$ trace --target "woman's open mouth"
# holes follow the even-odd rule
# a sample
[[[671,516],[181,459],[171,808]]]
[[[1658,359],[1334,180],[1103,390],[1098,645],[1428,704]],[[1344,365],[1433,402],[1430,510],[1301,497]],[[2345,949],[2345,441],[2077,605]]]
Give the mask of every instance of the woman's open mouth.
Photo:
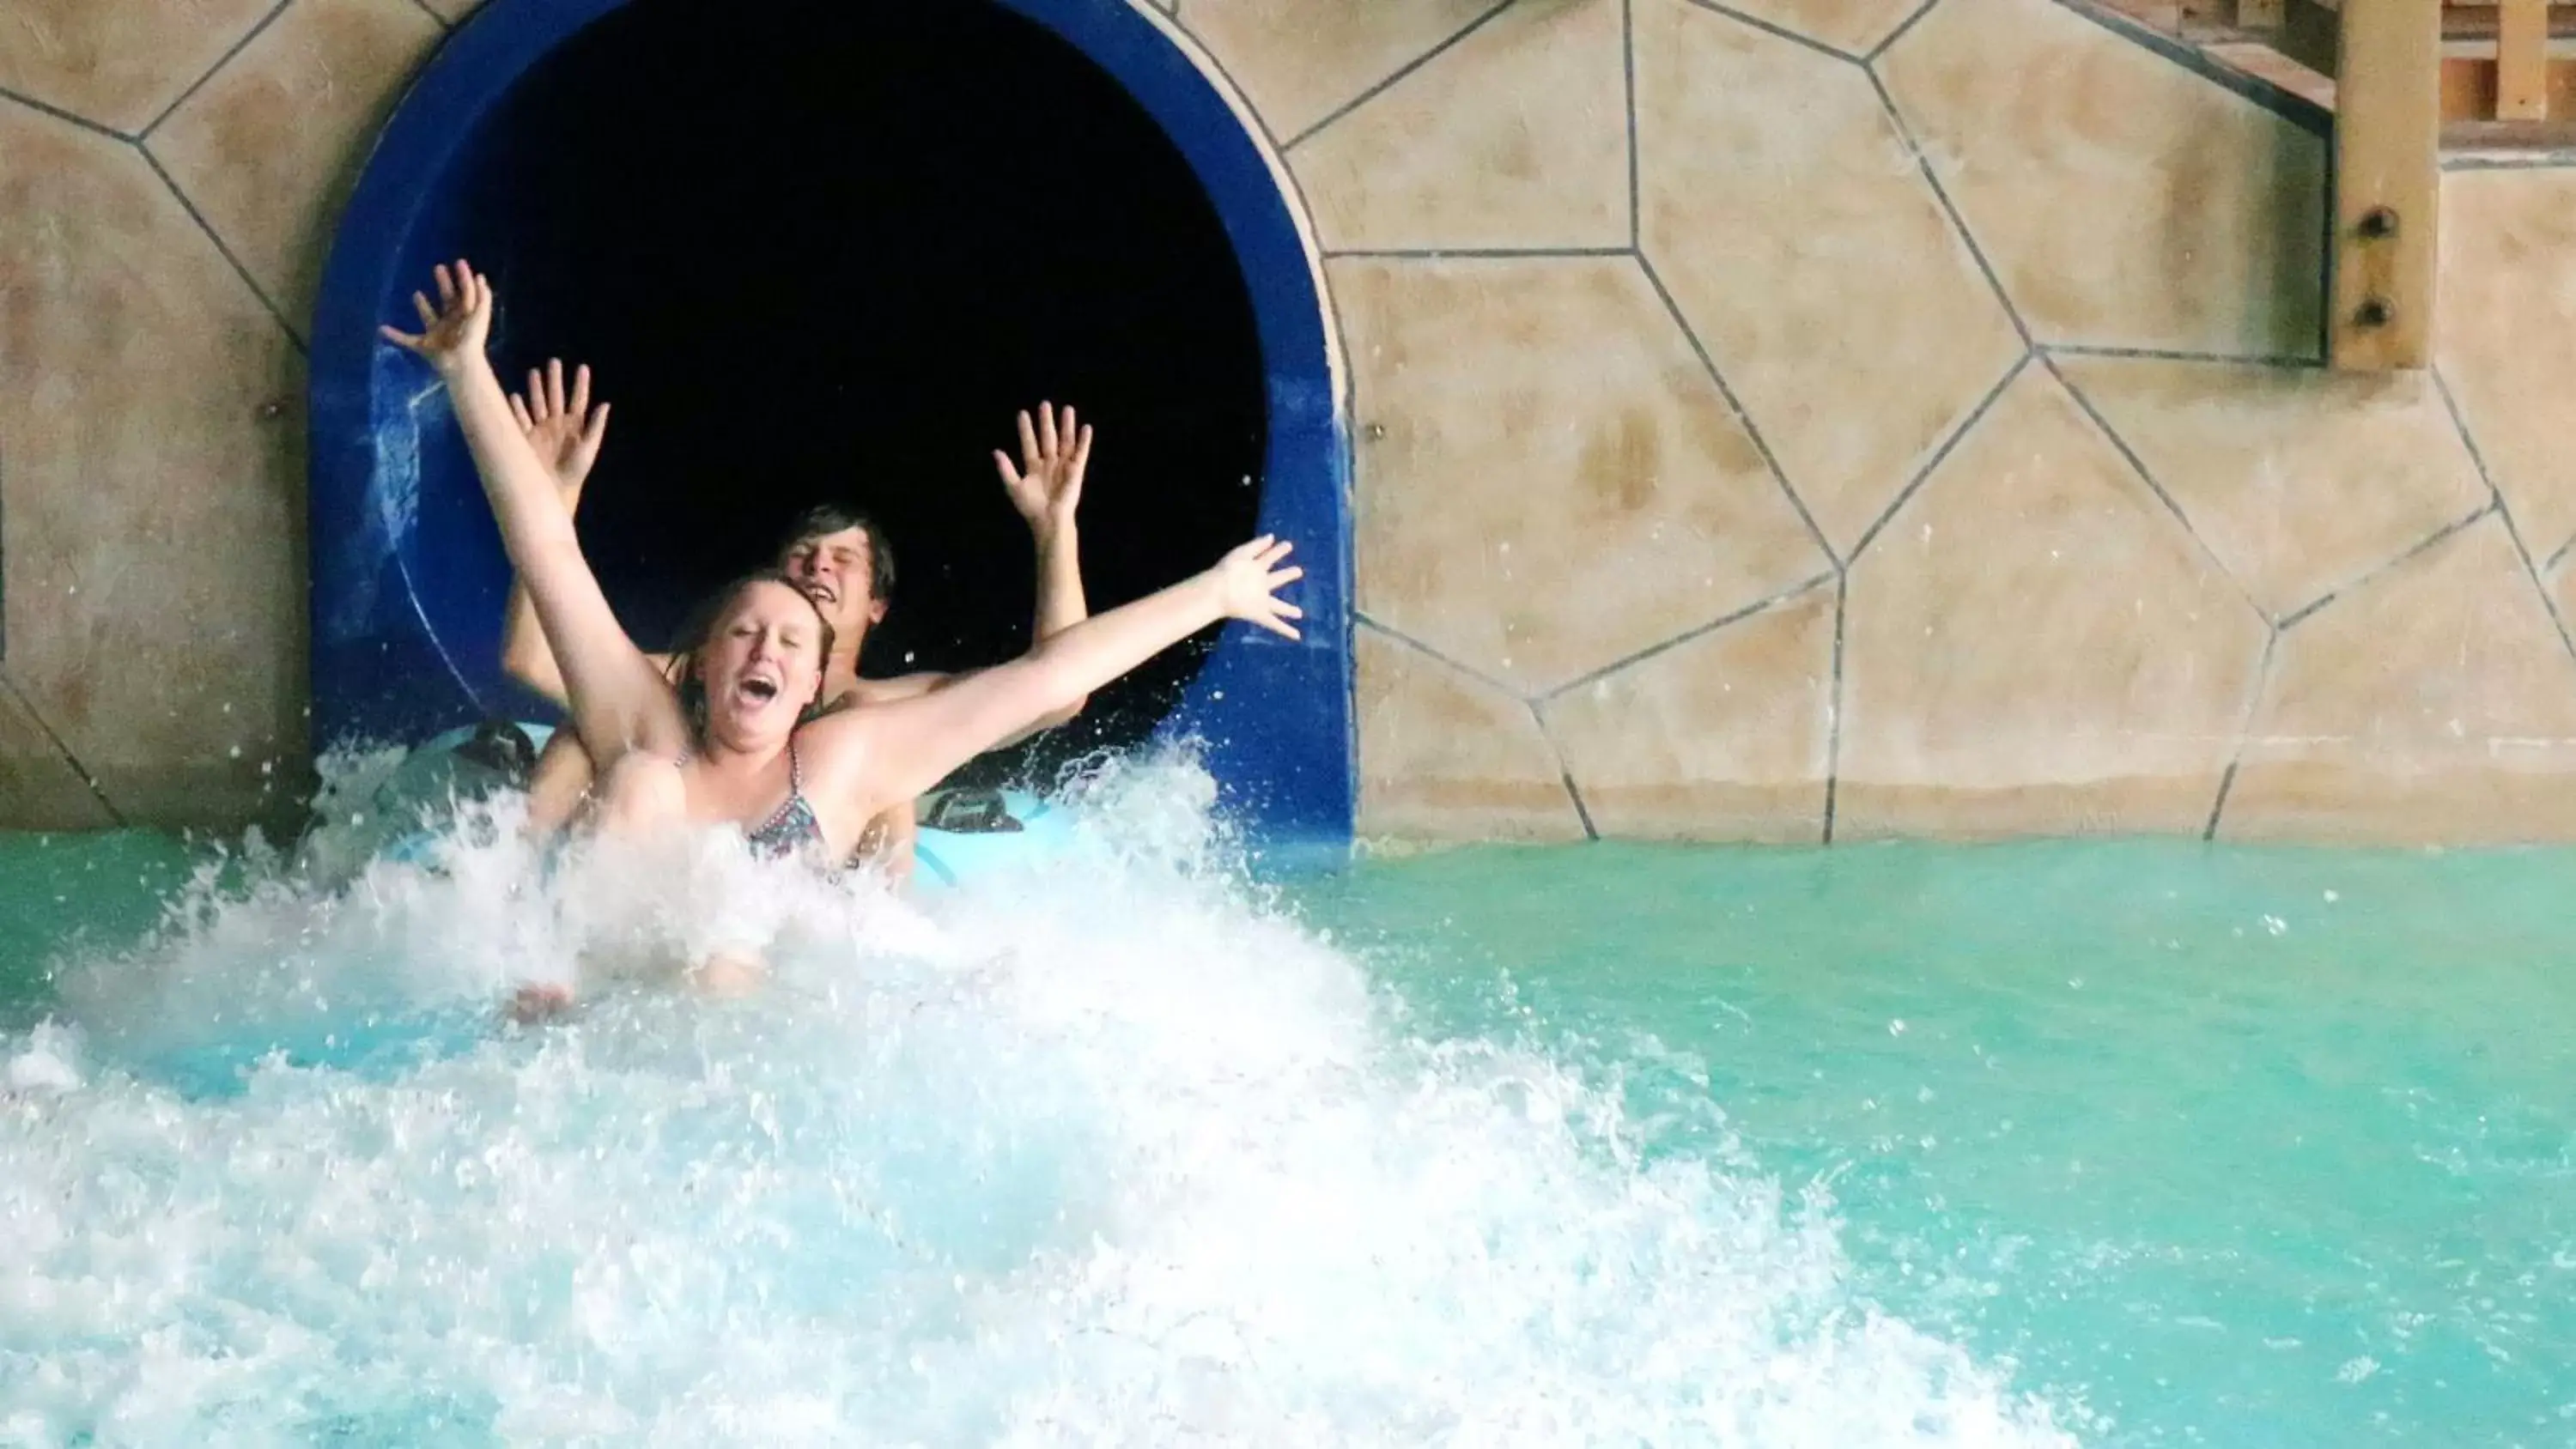
[[[751,676],[738,681],[736,691],[738,695],[756,704],[767,704],[779,695],[780,687],[777,681],[765,677]]]

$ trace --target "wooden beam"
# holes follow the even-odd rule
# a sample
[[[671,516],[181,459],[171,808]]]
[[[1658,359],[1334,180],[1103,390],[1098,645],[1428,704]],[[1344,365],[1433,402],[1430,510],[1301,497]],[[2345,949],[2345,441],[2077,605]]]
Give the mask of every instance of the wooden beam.
[[[2549,0],[2504,0],[2498,10],[2497,58],[2498,62],[2495,120],[2545,120],[2548,114],[2547,53],[2549,22]]]
[[[2499,29],[2499,7],[2494,4],[2470,9],[2454,4],[2445,7],[2443,37],[2450,42],[2493,42]],[[2568,3],[2553,3],[2546,6],[2549,34],[2555,38],[2576,37],[2576,6]]]
[[[2441,0],[2354,0],[2341,6],[2335,137],[2335,228],[2331,253],[2329,356],[2339,370],[2379,371],[2426,366],[2431,354],[2438,224]]]

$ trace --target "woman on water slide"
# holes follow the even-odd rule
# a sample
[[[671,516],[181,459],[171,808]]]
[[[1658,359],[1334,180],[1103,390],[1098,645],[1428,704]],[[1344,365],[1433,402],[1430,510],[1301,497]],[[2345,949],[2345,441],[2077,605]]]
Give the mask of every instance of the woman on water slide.
[[[563,675],[573,727],[598,770],[593,817],[600,831],[631,835],[729,824],[742,829],[756,850],[826,862],[846,860],[871,818],[922,793],[969,759],[1069,706],[1204,627],[1234,617],[1294,639],[1301,610],[1276,595],[1303,572],[1285,564],[1291,545],[1265,536],[1235,548],[1206,572],[1041,640],[1027,655],[910,699],[860,705],[808,722],[831,648],[830,626],[808,595],[774,570],[753,574],[719,593],[679,680],[667,679],[621,629],[584,557],[552,476],[525,438],[485,352],[494,301],[489,281],[462,262],[436,268],[438,304],[415,292],[422,333],[383,327],[383,336],[428,361],[445,384],[511,560]]]
[[[836,643],[823,668],[822,712],[862,702],[883,703],[946,687],[953,674],[915,670],[891,677],[862,677],[857,670],[871,631],[887,616],[895,574],[892,543],[873,519],[829,502],[806,511],[780,548],[775,563],[822,610]],[[1076,520],[1094,432],[1072,408],[1045,404],[1017,416],[1022,455],[1018,464],[998,449],[993,455],[1006,495],[1030,529],[1036,559],[1034,638],[1042,640],[1087,618]],[[589,368],[576,369],[569,392],[560,361],[530,375],[528,393],[510,400],[519,428],[553,476],[567,512],[576,513],[606,431],[609,404],[591,402]],[[528,829],[533,838],[549,839],[572,821],[589,799],[593,767],[575,731],[560,731],[545,744],[528,784]],[[567,703],[563,680],[523,587],[514,582],[504,619],[501,653],[504,672],[559,707]],[[899,885],[909,877],[917,825],[908,802],[869,822],[859,857]],[[646,655],[669,678],[687,662],[682,655]],[[1077,705],[1037,723],[1041,728],[1062,725],[1079,712]]]

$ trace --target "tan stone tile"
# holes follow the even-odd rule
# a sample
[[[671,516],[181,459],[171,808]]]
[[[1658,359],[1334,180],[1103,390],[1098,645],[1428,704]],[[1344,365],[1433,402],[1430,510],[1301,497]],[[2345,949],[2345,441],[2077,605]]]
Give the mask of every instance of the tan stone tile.
[[[1526,703],[1364,626],[1355,631],[1355,692],[1359,729],[1359,832],[1363,835],[1423,839],[1572,840],[1586,835],[1553,751]]]
[[[1830,582],[1543,702],[1540,711],[1597,831],[1608,837],[1813,842],[1821,835],[1830,762],[1835,592]]]
[[[1859,69],[1680,0],[1635,0],[1642,241],[1650,258],[1835,549],[1847,553],[1928,456],[2023,351],[2017,335]]]
[[[66,830],[108,828],[118,823],[14,689],[0,685],[0,830]]]
[[[1811,578],[1830,567],[1641,272],[1629,258],[1331,262],[1328,268],[1355,368],[1358,448],[1354,522],[1360,609],[1394,629],[1520,688],[1548,689]]]
[[[305,585],[302,366],[286,336],[135,150],[26,111],[0,107],[0,214],[18,223],[0,229],[0,435],[10,450],[0,481],[9,675],[132,819],[236,821],[261,803],[262,765],[304,758]]]
[[[139,131],[211,68],[270,11],[276,0],[196,0],[183,4],[165,0],[12,0],[0,14],[0,86],[126,134]]]
[[[1285,144],[1496,9],[1496,0],[1189,0],[1182,23],[1207,47],[1249,99],[1274,138]],[[1578,0],[1585,4],[1606,4],[1611,0]]]
[[[2203,830],[2247,713],[2268,628],[2044,368],[2028,368],[1853,566],[1848,587],[1837,835],[2198,831]]]
[[[2324,271],[2323,231],[2329,149],[2323,139],[2049,0],[1945,0],[1882,56],[1879,73],[2024,320],[2042,340],[2311,358],[2319,353]]]
[[[194,205],[296,327],[307,330],[335,224],[374,138],[412,73],[444,35],[436,21],[408,0],[299,0],[178,109],[151,139],[149,148]]]
[[[2443,177],[2436,356],[2470,433],[2527,544],[2543,555],[2554,553],[2576,532],[2576,448],[2569,447],[2565,410],[2576,393],[2576,171],[2533,168],[2449,173]]]
[[[2278,618],[2353,581],[2485,505],[2489,495],[2429,374],[2343,374],[2312,368],[2160,360],[2068,358],[2061,367],[2182,509],[2201,538],[2261,607]]]
[[[2576,839],[2576,668],[2500,519],[2490,517],[2425,551],[2284,631],[2220,826],[2225,837],[2397,843],[2459,843]]]
[[[1592,0],[1522,0],[1499,18],[1297,147],[1289,156],[1325,246],[1338,249],[1621,247],[1630,241],[1623,19],[1619,5]]]
[[[1728,0],[1728,7],[1853,56],[1866,55],[1888,37],[1925,0]]]

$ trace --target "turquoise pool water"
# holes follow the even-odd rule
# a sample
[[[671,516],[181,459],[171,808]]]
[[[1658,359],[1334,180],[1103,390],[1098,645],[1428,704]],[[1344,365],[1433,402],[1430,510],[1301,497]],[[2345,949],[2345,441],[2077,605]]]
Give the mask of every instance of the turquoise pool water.
[[[1464,850],[1255,885],[1231,864],[1187,772],[1146,772],[1090,802],[1099,820],[1080,854],[918,909],[823,890],[711,856],[530,889],[508,850],[466,852],[447,881],[392,869],[327,892],[242,867],[186,885],[201,859],[152,836],[0,842],[0,1443],[1321,1443],[2502,1445],[2576,1443],[2576,1050],[2556,905],[2569,854],[2334,854],[2105,843],[1982,848]],[[488,1006],[508,982],[602,950],[657,910],[668,924],[768,932],[780,980],[757,1000],[705,1004],[642,980],[602,989],[574,1022],[537,1032],[493,1026]]]
[[[1473,850],[1369,867],[1313,892],[1312,908],[1448,1033],[1532,1030],[1562,1053],[1623,1075],[1656,1152],[1695,1154],[1730,1134],[1760,1171],[1829,1191],[1859,1292],[2014,1369],[2015,1381],[2092,1415],[2087,1441],[2127,1445],[2576,1444],[2576,952],[2569,944],[2569,852],[2349,853],[2134,842],[1966,848],[1896,845],[1804,852],[1669,849]],[[1705,1098],[1723,1109],[1723,1126],[1678,1107]]]
[[[161,922],[166,904],[212,856],[170,836],[139,830],[76,835],[0,834],[0,1030],[25,1028],[44,1013],[49,1000],[46,972],[58,961],[129,948]]]

